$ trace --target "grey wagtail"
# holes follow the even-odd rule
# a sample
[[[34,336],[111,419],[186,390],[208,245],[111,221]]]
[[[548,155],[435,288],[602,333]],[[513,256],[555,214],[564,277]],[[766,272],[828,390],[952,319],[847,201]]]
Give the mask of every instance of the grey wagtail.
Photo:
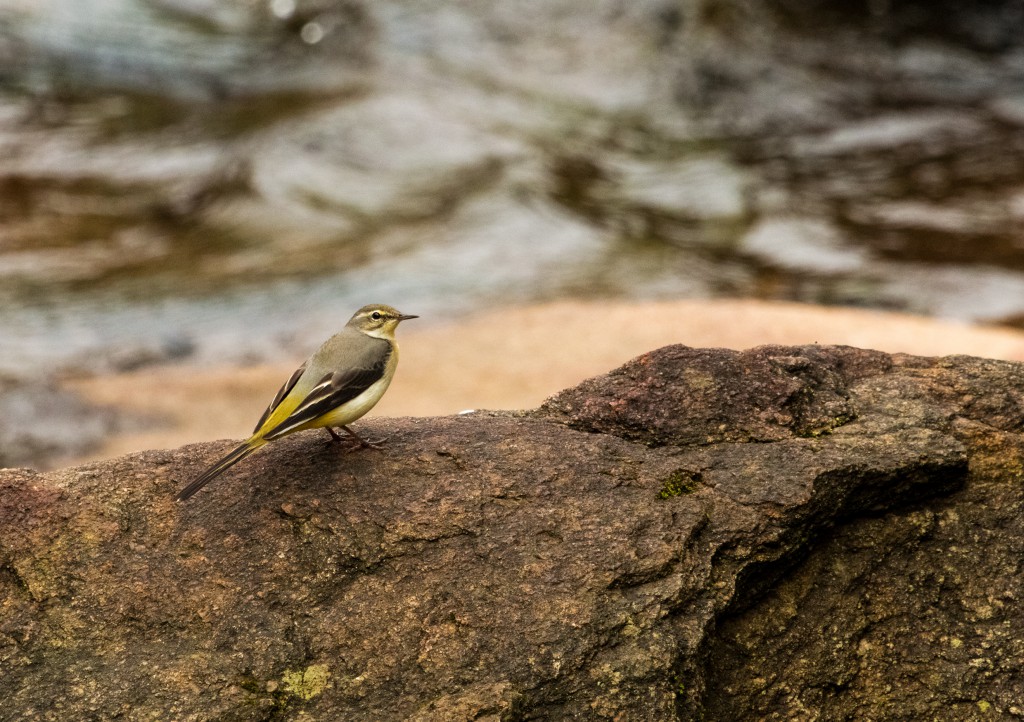
[[[340,332],[329,339],[297,369],[279,391],[258,422],[252,436],[210,467],[176,495],[176,500],[185,501],[227,469],[269,442],[298,431],[324,427],[337,442],[343,439],[331,427],[340,427],[364,447],[375,445],[361,438],[347,426],[367,413],[381,398],[394,376],[399,354],[394,332],[400,322],[418,316],[402,314],[390,306],[373,304],[359,309]]]

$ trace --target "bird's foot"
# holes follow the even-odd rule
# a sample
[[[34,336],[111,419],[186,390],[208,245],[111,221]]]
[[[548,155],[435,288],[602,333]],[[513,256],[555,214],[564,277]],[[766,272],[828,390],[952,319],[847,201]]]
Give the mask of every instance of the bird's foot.
[[[360,439],[359,445],[354,448],[356,449],[363,448],[370,448],[376,450],[380,450],[384,449],[387,438],[379,438],[381,439],[372,440]]]
[[[356,442],[357,446],[350,446],[344,450],[346,454],[361,448],[370,448],[378,450],[382,450],[384,443],[388,440],[385,438],[371,441],[363,438],[354,432],[345,425],[342,429],[348,433],[352,440]],[[325,427],[335,441],[339,443],[345,443],[351,441],[337,434],[332,427]]]

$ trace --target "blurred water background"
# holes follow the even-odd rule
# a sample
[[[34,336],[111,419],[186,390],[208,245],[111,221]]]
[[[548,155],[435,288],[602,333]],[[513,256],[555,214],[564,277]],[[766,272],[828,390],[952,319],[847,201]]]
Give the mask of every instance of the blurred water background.
[[[242,363],[303,356],[365,301],[383,301],[440,321],[475,309],[564,298],[756,298],[892,309],[988,323],[1024,325],[1024,2],[738,0],[0,0],[0,408],[19,428],[0,425],[0,463],[46,456],[41,432],[25,437],[28,420],[45,424],[47,437],[93,438],[112,423],[49,383],[56,373],[103,373],[169,361]]]

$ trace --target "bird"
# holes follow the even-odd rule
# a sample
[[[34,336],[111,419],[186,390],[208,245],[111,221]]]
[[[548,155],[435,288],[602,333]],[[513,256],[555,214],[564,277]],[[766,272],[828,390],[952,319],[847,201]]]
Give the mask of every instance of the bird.
[[[175,496],[178,501],[185,501],[229,468],[270,442],[299,431],[324,427],[337,443],[343,440],[332,427],[338,427],[345,431],[363,447],[379,448],[379,443],[366,440],[347,427],[375,406],[390,385],[396,369],[400,352],[394,334],[400,322],[419,317],[401,313],[391,306],[371,303],[355,312],[341,331],[330,338],[301,365],[282,386],[257,423],[252,435],[207,469]]]

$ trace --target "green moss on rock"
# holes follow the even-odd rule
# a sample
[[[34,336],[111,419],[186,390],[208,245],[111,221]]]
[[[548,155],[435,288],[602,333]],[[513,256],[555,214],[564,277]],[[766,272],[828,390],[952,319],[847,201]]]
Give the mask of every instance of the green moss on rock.
[[[686,494],[694,493],[700,486],[700,475],[684,470],[680,469],[671,473],[664,481],[660,492],[659,493],[659,498],[666,499]]]
[[[282,691],[307,701],[321,694],[326,687],[329,677],[329,668],[325,665],[312,665],[301,671],[286,670],[282,676]]]

